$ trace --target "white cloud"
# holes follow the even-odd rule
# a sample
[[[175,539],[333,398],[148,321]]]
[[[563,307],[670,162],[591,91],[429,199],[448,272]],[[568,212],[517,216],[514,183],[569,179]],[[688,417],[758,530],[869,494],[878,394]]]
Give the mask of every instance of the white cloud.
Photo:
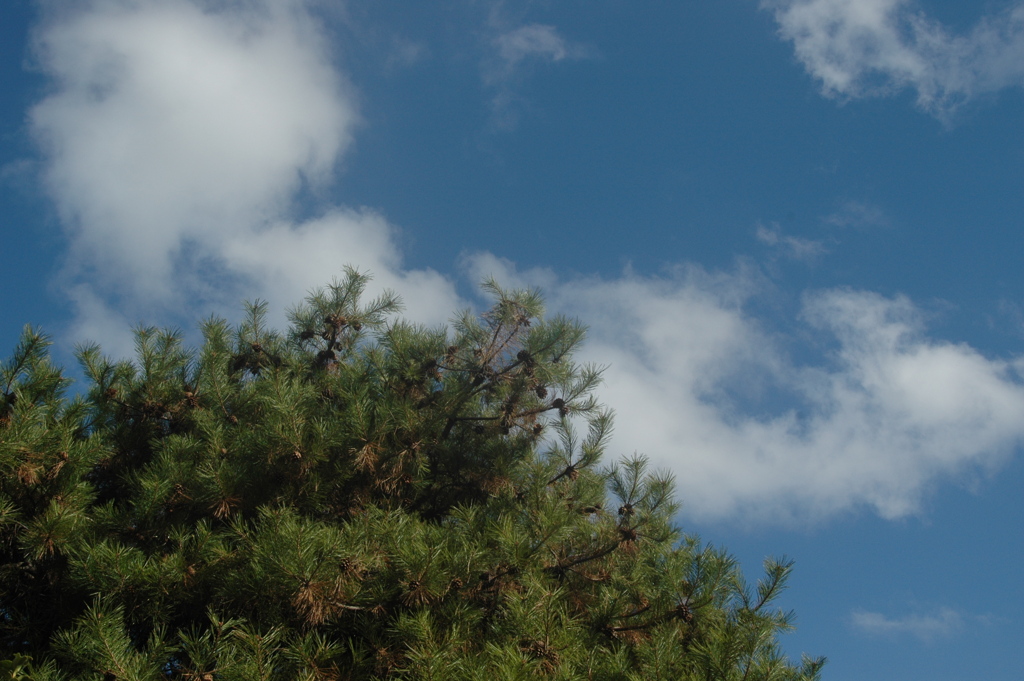
[[[347,263],[373,271],[377,285],[398,289],[417,321],[441,322],[460,305],[451,281],[434,271],[405,269],[392,226],[373,210],[336,207],[308,220],[292,219],[293,201],[304,183],[326,183],[358,124],[356,98],[328,54],[322,30],[298,2],[251,0],[219,3],[179,0],[92,0],[51,18],[38,32],[38,59],[55,89],[31,111],[32,128],[45,149],[46,180],[72,239],[63,283],[77,309],[76,334],[102,341],[115,351],[124,350],[126,320],[189,323],[214,311],[236,311],[239,298],[267,298],[280,313],[310,287],[326,282]],[[610,365],[602,397],[619,412],[613,454],[642,451],[675,472],[687,513],[706,518],[755,517],[767,523],[821,517],[864,506],[890,518],[915,512],[924,494],[938,481],[999,463],[1024,435],[1024,394],[1014,364],[988,359],[966,346],[929,340],[911,302],[841,289],[807,296],[802,334],[815,334],[835,347],[829,360],[810,365],[791,360],[788,349],[797,339],[777,337],[746,306],[767,283],[752,269],[717,274],[682,266],[667,276],[561,281],[548,271],[521,272],[489,255],[470,259],[475,274],[491,270],[505,281],[543,284],[554,309],[581,317],[594,329],[583,358]],[[558,53],[540,36],[511,50],[538,49],[548,60]]]
[[[958,105],[976,96],[1024,84],[1024,5],[1018,3],[1000,13],[984,17],[966,35],[953,35],[944,27],[926,15],[913,0],[764,0],[761,5],[773,12],[783,38],[793,43],[796,55],[810,74],[820,81],[824,92],[829,96],[856,97],[888,94],[909,87],[916,91],[918,105],[942,118],[948,116]]]
[[[583,358],[608,366],[601,396],[617,413],[612,455],[640,452],[674,473],[686,516],[704,519],[741,519],[770,524],[811,521],[867,507],[889,519],[918,512],[925,495],[936,483],[997,466],[1024,438],[1024,391],[1015,364],[985,358],[969,347],[926,338],[920,315],[908,300],[849,290],[820,291],[806,296],[801,335],[813,334],[835,346],[828,359],[813,366],[792,361],[785,349],[797,339],[773,336],[744,306],[762,285],[754,273],[711,274],[695,267],[681,268],[667,277],[642,277],[631,274],[612,280],[589,278],[565,282],[546,271],[516,272],[510,263],[479,255],[470,262],[475,275],[494,273],[509,281],[543,286],[553,309],[580,317],[592,327]]]
[[[854,627],[868,634],[882,636],[910,635],[927,643],[940,638],[948,638],[963,628],[964,618],[954,610],[944,607],[931,614],[924,615],[918,614],[909,615],[899,618],[890,618],[880,613],[865,611],[852,612],[851,621]]]
[[[444,323],[460,304],[450,281],[434,270],[405,270],[393,236],[393,229],[383,218],[371,211],[336,209],[319,218],[298,224],[282,222],[253,231],[244,238],[226,240],[218,247],[223,259],[233,271],[247,273],[249,285],[263,289],[263,296],[281,308],[302,299],[311,286],[323,284],[339,273],[342,266],[350,263],[373,274],[375,289],[388,288],[400,292],[407,307],[406,315],[417,321],[433,324]]]
[[[370,211],[335,211],[297,225],[288,218],[298,191],[328,183],[359,122],[355,93],[333,63],[322,28],[300,2],[153,0],[110,1],[96,0],[55,11],[37,32],[35,55],[42,70],[52,78],[55,90],[30,111],[31,126],[47,157],[46,181],[72,241],[63,281],[79,307],[78,332],[95,337],[114,313],[102,307],[113,303],[121,316],[153,320],[184,313],[194,318],[215,310],[236,310],[240,297],[262,297],[282,307],[299,300],[310,287],[327,282],[347,263],[374,270],[378,285],[393,285],[414,298],[437,297],[427,316],[436,323],[447,316],[429,317],[438,306],[450,307],[457,299],[450,284],[434,272],[401,272],[401,259],[392,239],[392,227]],[[115,343],[119,332],[110,331],[105,338]]]

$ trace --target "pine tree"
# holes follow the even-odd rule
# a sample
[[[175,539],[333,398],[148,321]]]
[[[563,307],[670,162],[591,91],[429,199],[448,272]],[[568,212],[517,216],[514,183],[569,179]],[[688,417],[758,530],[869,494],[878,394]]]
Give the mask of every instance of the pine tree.
[[[462,314],[448,328],[428,329],[399,320],[400,301],[390,294],[362,303],[367,277],[349,269],[343,279],[317,291],[292,312],[286,334],[268,328],[266,304],[253,303],[236,329],[218,318],[203,323],[201,349],[187,350],[179,332],[138,328],[134,360],[111,361],[94,345],[79,350],[89,391],[69,398],[69,381],[48,361],[46,338],[30,328],[0,372],[0,655],[10,678],[136,680],[179,678],[200,681],[391,679],[619,679],[788,680],[818,679],[822,658],[791,664],[779,649],[778,635],[792,627],[792,615],[773,607],[791,569],[791,562],[768,560],[762,581],[750,588],[733,558],[675,527],[671,477],[650,471],[643,457],[601,463],[612,417],[594,398],[601,370],[572,361],[585,329],[571,318],[545,318],[539,293],[484,285],[495,303],[484,315]]]

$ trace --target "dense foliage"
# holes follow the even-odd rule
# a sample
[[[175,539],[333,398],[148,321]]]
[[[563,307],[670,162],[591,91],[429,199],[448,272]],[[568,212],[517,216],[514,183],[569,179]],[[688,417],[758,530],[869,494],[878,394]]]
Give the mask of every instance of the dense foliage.
[[[139,328],[134,361],[110,361],[94,346],[78,352],[90,385],[87,394],[67,397],[68,380],[48,360],[45,337],[29,329],[0,374],[0,651],[2,678],[255,680],[260,679],[817,679],[821,659],[792,665],[778,649],[777,634],[789,628],[791,617],[772,606],[791,566],[768,560],[764,579],[750,588],[730,556],[681,533],[673,524],[672,480],[649,471],[642,457],[602,467],[599,459],[612,422],[593,397],[600,371],[572,362],[585,331],[575,320],[545,317],[538,293],[487,286],[495,305],[480,317],[465,312],[448,329],[428,330],[396,319],[399,302],[390,294],[362,305],[365,277],[350,270],[344,279],[315,293],[291,314],[291,331],[283,335],[267,327],[265,304],[253,304],[237,329],[216,318],[204,323],[202,348],[187,351],[178,333]]]

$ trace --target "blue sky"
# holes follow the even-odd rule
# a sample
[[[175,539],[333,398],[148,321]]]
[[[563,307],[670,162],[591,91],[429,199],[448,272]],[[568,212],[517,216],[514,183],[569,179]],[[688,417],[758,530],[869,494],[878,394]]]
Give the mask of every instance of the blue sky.
[[[9,353],[26,321],[48,329],[64,362],[76,342],[92,338],[116,355],[128,351],[133,322],[190,326],[212,313],[236,316],[240,299],[268,298],[282,321],[287,306],[352,263],[403,295],[411,317],[435,325],[476,299],[475,282],[491,273],[508,285],[540,285],[552,310],[578,316],[592,327],[584,358],[609,366],[601,398],[618,412],[611,455],[642,451],[678,477],[683,527],[734,551],[753,577],[763,556],[787,554],[798,564],[783,605],[798,613],[798,631],[784,640],[788,652],[828,655],[827,679],[1017,679],[1022,668],[1024,424],[1024,276],[1021,269],[1024,162],[1024,4],[1014,0],[727,0],[674,2],[441,0],[435,2],[282,0],[7,0],[0,8],[0,241],[5,271],[0,344]]]

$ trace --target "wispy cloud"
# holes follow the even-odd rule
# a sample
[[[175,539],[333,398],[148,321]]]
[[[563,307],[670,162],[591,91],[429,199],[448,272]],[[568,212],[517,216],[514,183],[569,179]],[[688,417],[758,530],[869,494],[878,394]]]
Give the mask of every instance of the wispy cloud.
[[[1018,3],[1002,12],[984,17],[965,35],[955,35],[923,12],[913,0],[764,0],[761,5],[773,12],[783,38],[793,43],[796,55],[810,74],[819,80],[825,95],[847,98],[883,95],[910,88],[916,91],[918,106],[945,119],[960,105],[976,96],[1024,84],[1024,6]]]
[[[828,251],[821,241],[805,239],[784,234],[778,224],[772,223],[771,227],[763,224],[758,224],[755,233],[757,240],[766,245],[778,249],[788,257],[803,261],[813,261]]]
[[[484,59],[482,69],[484,83],[494,91],[491,102],[493,114],[493,121],[497,128],[506,130],[514,128],[518,122],[519,110],[524,104],[519,93],[521,82],[531,67],[540,64],[585,58],[591,52],[582,45],[568,41],[561,35],[555,26],[535,23],[527,24],[508,29],[495,13],[491,18],[492,37],[490,53]]]
[[[955,610],[945,607],[930,614],[912,614],[901,617],[891,618],[881,613],[866,611],[854,611],[851,616],[851,622],[855,628],[869,635],[889,637],[911,636],[927,643],[939,639],[949,638],[964,627],[964,617]]]
[[[891,220],[882,209],[875,205],[861,201],[846,201],[836,211],[825,216],[822,220],[825,224],[842,228],[867,228],[886,227],[891,225]]]
[[[385,67],[389,69],[406,68],[421,61],[429,56],[430,51],[427,45],[422,42],[412,41],[397,35],[390,36],[385,61]]]
[[[494,40],[499,57],[510,68],[514,67],[526,58],[538,58],[557,62],[580,51],[576,48],[569,45],[553,26],[540,24],[528,24],[498,35]]]

